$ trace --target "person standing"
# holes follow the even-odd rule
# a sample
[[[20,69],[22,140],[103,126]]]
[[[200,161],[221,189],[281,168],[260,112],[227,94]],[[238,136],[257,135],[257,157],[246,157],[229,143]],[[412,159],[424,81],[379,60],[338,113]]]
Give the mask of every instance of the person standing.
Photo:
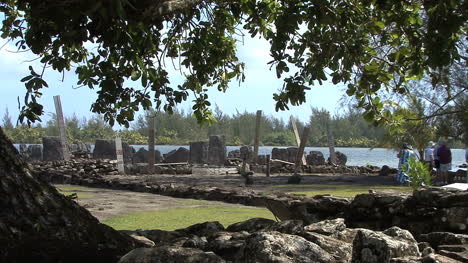
[[[431,141],[430,140],[426,149],[425,148],[424,156],[424,160],[428,165],[428,169],[431,174],[434,167],[434,149],[435,143]]]
[[[441,184],[443,185],[448,184],[448,173],[451,168],[452,156],[450,148],[447,146],[447,142],[446,141],[442,141],[440,146],[437,151],[437,155],[439,159],[440,165],[439,171],[440,175]]]
[[[409,178],[407,174],[410,168],[409,165],[409,160],[413,155],[412,147],[404,142],[402,149],[398,154],[397,157],[399,157],[399,159],[398,170],[396,179],[398,183],[405,183],[409,182]]]

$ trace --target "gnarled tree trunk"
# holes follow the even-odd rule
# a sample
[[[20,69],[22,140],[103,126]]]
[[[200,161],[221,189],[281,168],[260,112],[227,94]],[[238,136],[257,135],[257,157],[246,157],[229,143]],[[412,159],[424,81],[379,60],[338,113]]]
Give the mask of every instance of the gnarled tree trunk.
[[[20,157],[17,151],[0,127],[0,262],[115,262],[122,256],[135,247],[134,239],[102,224],[86,210],[68,198],[58,193],[56,189],[33,175],[26,164]]]

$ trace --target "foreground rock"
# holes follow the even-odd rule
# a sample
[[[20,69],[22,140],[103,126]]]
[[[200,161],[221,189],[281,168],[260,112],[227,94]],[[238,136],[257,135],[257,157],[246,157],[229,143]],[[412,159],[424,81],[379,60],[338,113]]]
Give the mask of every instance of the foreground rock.
[[[163,246],[165,247],[151,248],[139,248],[132,251],[120,259],[118,263],[187,263],[224,263],[225,261],[221,258],[213,253],[205,252],[201,250],[192,248],[177,247],[173,247]]]
[[[383,231],[375,231],[359,228],[348,228],[342,219],[327,220],[304,226],[301,220],[288,220],[280,222],[259,218],[254,218],[246,221],[233,224],[225,228],[217,222],[207,222],[174,231],[150,230],[124,231],[129,234],[143,236],[151,240],[156,244],[156,248],[148,249],[137,249],[124,256],[119,262],[226,262],[247,263],[296,262],[304,263],[327,262],[343,263],[347,262],[388,263],[466,262],[468,258],[461,253],[454,253],[463,249],[462,245],[455,246],[444,245],[434,248],[427,242],[418,242],[409,231],[396,227],[392,227]],[[459,242],[463,238],[459,235],[450,237],[448,243]],[[442,234],[430,233],[434,238]],[[420,247],[425,249],[422,256],[420,252]]]
[[[115,262],[123,255],[135,247],[135,241],[128,236],[118,232],[107,226],[99,223],[87,210],[79,206],[73,201],[58,193],[56,189],[31,174],[29,168],[19,157],[18,153],[0,127],[0,208],[0,262]]]

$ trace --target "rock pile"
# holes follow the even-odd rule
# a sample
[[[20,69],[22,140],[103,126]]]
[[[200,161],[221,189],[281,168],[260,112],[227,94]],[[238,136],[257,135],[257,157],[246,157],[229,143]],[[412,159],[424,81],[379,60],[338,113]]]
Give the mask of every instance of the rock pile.
[[[360,228],[348,228],[344,219],[339,218],[306,225],[301,220],[289,220],[278,222],[272,220],[260,218],[254,218],[249,220],[233,224],[225,228],[217,222],[207,222],[174,231],[152,230],[121,231],[135,237],[144,237],[155,246],[151,248],[139,248],[132,251],[120,259],[119,263],[138,262],[233,262],[251,263],[288,262],[298,263],[333,262],[373,263],[420,262],[454,262],[453,258],[465,260],[462,253],[447,254],[441,249],[459,243],[467,235],[459,235],[458,239],[442,239],[438,244],[432,244],[428,242],[418,242],[409,231],[396,227],[391,227],[383,231],[376,231]],[[432,233],[428,235],[450,236],[454,234],[448,233]]]

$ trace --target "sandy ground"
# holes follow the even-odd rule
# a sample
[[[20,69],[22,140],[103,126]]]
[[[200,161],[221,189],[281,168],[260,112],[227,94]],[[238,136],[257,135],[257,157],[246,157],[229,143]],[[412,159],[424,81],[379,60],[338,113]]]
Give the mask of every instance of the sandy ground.
[[[85,197],[75,199],[76,202],[91,212],[92,215],[102,221],[115,216],[134,212],[153,211],[164,209],[183,208],[191,208],[215,206],[245,207],[241,205],[225,203],[224,202],[177,198],[147,193],[143,193],[119,190],[115,190],[98,188],[92,188],[70,185],[55,185],[58,189],[66,187],[66,194],[73,193],[77,193],[78,196],[82,195]]]

